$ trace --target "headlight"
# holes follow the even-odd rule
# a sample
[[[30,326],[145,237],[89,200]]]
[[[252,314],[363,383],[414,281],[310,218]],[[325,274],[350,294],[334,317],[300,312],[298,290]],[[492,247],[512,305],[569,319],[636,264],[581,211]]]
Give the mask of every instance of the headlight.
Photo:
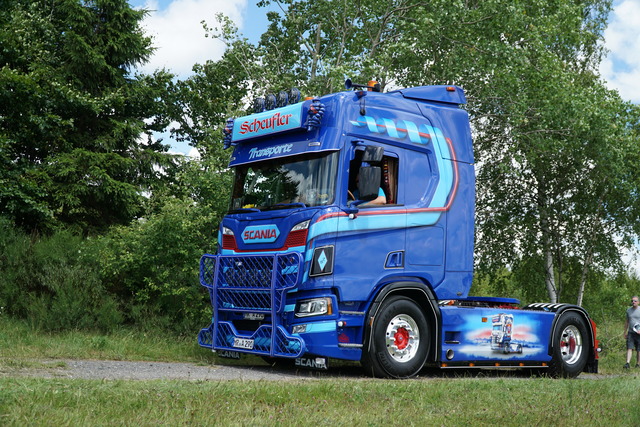
[[[296,307],[295,314],[296,317],[304,317],[324,315],[329,315],[333,313],[332,306],[332,300],[328,296],[323,298],[318,298],[314,299],[302,300],[298,302]]]
[[[306,220],[295,225],[291,230],[291,232],[297,231],[304,230],[308,229],[310,222],[310,220]]]

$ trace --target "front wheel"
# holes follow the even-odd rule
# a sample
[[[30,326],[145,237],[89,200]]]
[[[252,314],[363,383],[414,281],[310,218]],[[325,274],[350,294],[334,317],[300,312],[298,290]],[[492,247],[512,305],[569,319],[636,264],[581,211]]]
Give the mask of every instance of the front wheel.
[[[552,359],[549,365],[549,371],[552,376],[566,378],[573,378],[579,375],[584,369],[586,365],[588,357],[589,342],[587,332],[587,328],[584,319],[579,315],[575,313],[569,313],[561,316],[557,323],[552,342]]]
[[[366,371],[378,377],[404,378],[416,375],[424,365],[430,345],[430,339],[427,321],[421,309],[414,301],[401,297],[393,297],[384,302],[373,322],[369,347],[364,351],[361,362]]]

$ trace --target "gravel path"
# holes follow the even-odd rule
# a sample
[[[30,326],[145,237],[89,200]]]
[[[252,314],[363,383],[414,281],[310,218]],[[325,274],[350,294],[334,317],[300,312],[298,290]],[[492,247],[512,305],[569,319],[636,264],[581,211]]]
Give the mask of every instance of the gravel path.
[[[223,365],[205,366],[188,363],[146,362],[124,361],[56,359],[57,360],[32,360],[22,363],[0,364],[0,377],[78,378],[83,379],[128,380],[151,380],[160,379],[164,380],[219,381],[230,380],[253,381],[257,380],[272,381],[305,381],[326,378],[341,378],[351,380],[361,380],[367,378],[359,367],[338,367],[325,371],[318,371],[290,368],[275,368],[267,366],[233,366]],[[412,380],[424,380],[447,377],[452,378],[458,375],[454,372],[437,371],[423,372]],[[581,373],[578,379],[600,379],[613,377],[612,375],[590,374]],[[487,379],[503,377],[501,372],[492,371],[478,374]],[[529,378],[525,375],[514,373],[510,378]]]
[[[279,380],[312,380],[326,375],[330,372],[289,369],[279,369],[266,366],[205,366],[187,363],[148,362],[96,360],[71,360],[57,359],[55,360],[45,360],[31,361],[27,364],[11,368],[0,369],[0,376],[9,377],[71,378],[118,380],[151,380],[158,379],[169,380],[173,379],[188,380]]]

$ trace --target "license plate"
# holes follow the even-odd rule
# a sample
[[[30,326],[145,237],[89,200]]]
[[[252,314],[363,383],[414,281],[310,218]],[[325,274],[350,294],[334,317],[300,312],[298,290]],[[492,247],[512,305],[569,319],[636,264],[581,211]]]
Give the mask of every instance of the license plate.
[[[237,348],[248,349],[253,349],[254,345],[254,340],[250,339],[238,338],[234,338],[233,347]]]
[[[265,316],[264,314],[258,313],[244,313],[243,317],[244,317],[245,320],[252,320],[256,321],[264,320]]]

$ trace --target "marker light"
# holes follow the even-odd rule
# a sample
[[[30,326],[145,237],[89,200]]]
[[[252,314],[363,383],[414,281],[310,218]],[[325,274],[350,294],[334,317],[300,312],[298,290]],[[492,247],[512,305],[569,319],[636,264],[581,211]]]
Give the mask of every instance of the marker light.
[[[235,236],[233,231],[227,227],[222,226],[222,248],[225,249],[234,250],[237,248],[236,243]]]
[[[266,98],[265,102],[265,106],[266,110],[273,110],[276,106],[276,96],[273,94],[267,94],[265,98]]]
[[[297,104],[300,100],[301,96],[300,90],[296,88],[295,87],[290,89],[288,99],[289,97],[289,105]]]
[[[379,92],[381,92],[381,86],[377,81],[371,80],[368,83],[368,91]]]
[[[291,230],[286,240],[285,245],[288,249],[289,247],[304,246],[306,243],[307,237],[310,220],[306,220],[295,225]]]
[[[253,106],[254,113],[260,113],[265,111],[265,99],[261,97],[258,97],[254,99]]]
[[[320,124],[325,111],[325,105],[317,99],[314,99],[309,107],[308,114],[308,118],[307,125],[308,131],[311,131],[312,129],[320,127]]]
[[[232,118],[228,118],[225,127],[223,130],[223,148],[226,149],[233,145],[232,140],[232,135],[233,131],[234,121]]]

